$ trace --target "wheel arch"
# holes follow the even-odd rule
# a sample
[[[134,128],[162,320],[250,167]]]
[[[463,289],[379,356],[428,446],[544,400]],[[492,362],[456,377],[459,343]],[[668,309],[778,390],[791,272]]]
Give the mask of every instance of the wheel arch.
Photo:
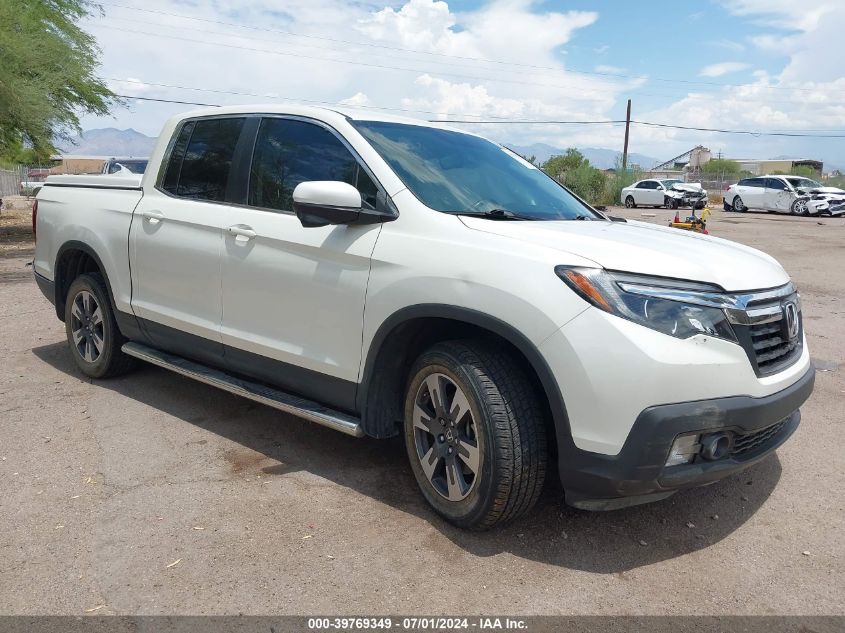
[[[67,293],[72,282],[81,274],[93,272],[101,274],[104,280],[110,306],[119,330],[124,337],[131,340],[136,340],[145,338],[140,326],[134,315],[122,312],[117,309],[108,272],[101,258],[97,252],[90,244],[77,240],[68,240],[58,249],[54,266],[54,303],[57,316],[63,323],[65,319],[65,308]]]
[[[105,281],[110,303],[113,310],[115,305],[109,277],[101,258],[89,244],[76,240],[71,240],[64,243],[57,251],[54,268],[54,277],[55,305],[58,318],[64,321],[66,295],[71,284],[79,275],[89,272],[95,272],[101,274]]]
[[[512,352],[537,388],[549,427],[549,448],[554,451],[558,444],[558,438],[571,441],[568,417],[562,395],[550,367],[534,344],[523,334],[506,322],[480,311],[453,305],[435,304],[421,304],[404,308],[396,312],[382,323],[373,338],[366,355],[362,379],[356,397],[356,407],[361,413],[362,427],[366,434],[375,437],[387,437],[397,434],[397,423],[401,422],[405,387],[411,365],[423,350],[436,342],[467,338],[485,338],[501,342]]]

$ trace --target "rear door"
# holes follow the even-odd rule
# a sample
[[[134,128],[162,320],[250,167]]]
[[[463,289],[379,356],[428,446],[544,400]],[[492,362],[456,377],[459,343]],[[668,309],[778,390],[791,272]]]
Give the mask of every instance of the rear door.
[[[746,207],[760,209],[765,208],[764,204],[765,200],[765,178],[750,178],[740,182],[737,187],[738,193],[741,197]]]
[[[304,228],[292,210],[292,191],[301,181],[345,181],[359,188],[364,204],[376,207],[388,199],[358,157],[338,134],[318,121],[294,117],[266,117],[261,119],[246,180],[250,184],[241,205],[230,208],[224,234],[224,252],[222,278],[222,334],[227,365],[234,371],[250,375],[293,392],[342,409],[352,409],[361,357],[364,303],[370,268],[370,259],[381,225],[350,226],[344,225]]]
[[[795,198],[795,195],[782,179],[776,178],[766,178],[765,200],[764,205],[767,210],[785,211],[789,211],[792,203]]]
[[[218,117],[185,121],[176,132],[157,183],[142,199],[134,214],[130,232],[130,258],[132,281],[132,308],[144,325],[150,338],[157,347],[199,360],[218,362],[222,357],[220,325],[222,311],[221,296],[221,258],[227,194],[230,187],[233,157],[245,121],[245,117]]]

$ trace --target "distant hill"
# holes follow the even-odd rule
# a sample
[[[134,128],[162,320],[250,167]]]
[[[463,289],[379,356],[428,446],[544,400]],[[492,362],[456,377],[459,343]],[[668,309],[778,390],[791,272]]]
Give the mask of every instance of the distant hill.
[[[142,157],[149,157],[157,139],[145,135],[133,129],[120,130],[115,128],[84,130],[82,134],[68,141],[59,141],[55,143],[62,153],[97,156]]]
[[[621,152],[609,149],[588,147],[586,148],[577,148],[590,162],[594,166],[601,169],[607,169],[615,167],[617,159],[621,157]],[[543,143],[536,143],[528,146],[522,146],[506,145],[511,149],[526,157],[535,156],[538,163],[543,163],[552,156],[565,154],[566,149],[559,148]],[[661,159],[635,153],[629,153],[629,164],[635,164],[647,169],[661,162]]]

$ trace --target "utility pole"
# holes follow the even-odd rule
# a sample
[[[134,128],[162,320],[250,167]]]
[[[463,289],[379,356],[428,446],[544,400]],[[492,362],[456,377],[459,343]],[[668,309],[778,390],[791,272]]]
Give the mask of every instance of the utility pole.
[[[629,131],[631,119],[631,99],[627,99],[627,106],[626,123],[624,141],[624,146],[622,158],[622,168],[623,172],[627,171],[628,148],[629,140]]]

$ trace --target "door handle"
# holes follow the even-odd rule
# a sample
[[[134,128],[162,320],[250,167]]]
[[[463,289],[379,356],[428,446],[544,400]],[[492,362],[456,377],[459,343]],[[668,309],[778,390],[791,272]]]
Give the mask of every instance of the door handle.
[[[164,219],[164,215],[159,211],[152,210],[150,211],[145,211],[141,213],[142,217],[146,220],[151,224],[158,224]]]
[[[235,225],[228,227],[227,231],[231,234],[235,236],[236,241],[248,241],[256,237],[256,232],[250,227],[246,225]]]

